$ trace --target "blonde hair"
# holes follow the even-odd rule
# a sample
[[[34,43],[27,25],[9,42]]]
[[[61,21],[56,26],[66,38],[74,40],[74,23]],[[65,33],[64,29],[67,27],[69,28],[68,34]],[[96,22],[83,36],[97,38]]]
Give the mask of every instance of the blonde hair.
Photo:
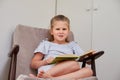
[[[69,18],[63,15],[57,15],[53,17],[50,22],[50,29],[51,31],[54,26],[55,25],[53,25],[55,21],[64,21],[68,23],[68,28],[70,31],[70,20],[68,19]],[[54,39],[54,38],[51,34],[51,39],[50,37],[49,41],[53,41]],[[66,42],[70,42],[67,40],[66,38]]]

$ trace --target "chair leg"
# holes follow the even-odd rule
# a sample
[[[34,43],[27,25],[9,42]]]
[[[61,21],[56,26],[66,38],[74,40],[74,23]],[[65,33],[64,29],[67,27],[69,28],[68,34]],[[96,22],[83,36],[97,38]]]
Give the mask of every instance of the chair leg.
[[[13,64],[12,65],[13,61],[13,57],[12,55],[10,63],[10,67],[9,71],[8,80],[10,80],[10,78],[12,70],[11,71]]]
[[[91,60],[91,67],[93,71],[93,76],[96,76],[96,70],[95,63],[95,59],[93,57]]]
[[[17,60],[17,55],[13,55],[11,59],[10,66],[9,74],[8,79],[9,80],[15,80],[16,74],[15,76],[16,72],[16,68]]]
[[[82,68],[86,66],[86,61],[83,61]]]

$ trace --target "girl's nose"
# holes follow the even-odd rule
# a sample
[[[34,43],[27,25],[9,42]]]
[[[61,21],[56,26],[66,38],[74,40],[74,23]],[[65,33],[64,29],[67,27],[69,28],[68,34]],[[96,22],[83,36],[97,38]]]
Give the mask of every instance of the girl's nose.
[[[61,28],[60,33],[63,33],[63,30]]]

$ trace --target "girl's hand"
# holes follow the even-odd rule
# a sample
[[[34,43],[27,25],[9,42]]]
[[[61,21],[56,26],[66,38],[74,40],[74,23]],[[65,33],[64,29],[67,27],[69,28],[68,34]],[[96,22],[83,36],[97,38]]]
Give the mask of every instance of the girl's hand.
[[[46,59],[47,64],[50,64],[54,59],[54,57],[48,57],[50,58]]]

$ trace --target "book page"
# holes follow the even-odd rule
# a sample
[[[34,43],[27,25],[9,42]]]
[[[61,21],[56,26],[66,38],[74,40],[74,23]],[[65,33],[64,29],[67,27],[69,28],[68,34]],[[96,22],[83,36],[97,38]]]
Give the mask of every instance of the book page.
[[[96,50],[90,50],[84,53],[84,54],[79,57],[82,57],[92,55],[95,51]]]
[[[92,50],[90,50],[86,52],[82,55],[78,56],[74,54],[66,54],[60,55],[56,57],[55,58],[52,62],[51,64],[60,62],[68,60],[75,60],[79,58],[79,59],[84,57],[87,56],[94,54],[92,53],[96,51]]]
[[[68,60],[77,60],[75,59],[79,58],[79,56],[72,54],[63,54],[65,55],[60,55],[56,57],[55,58],[52,62],[52,63],[56,63]]]

